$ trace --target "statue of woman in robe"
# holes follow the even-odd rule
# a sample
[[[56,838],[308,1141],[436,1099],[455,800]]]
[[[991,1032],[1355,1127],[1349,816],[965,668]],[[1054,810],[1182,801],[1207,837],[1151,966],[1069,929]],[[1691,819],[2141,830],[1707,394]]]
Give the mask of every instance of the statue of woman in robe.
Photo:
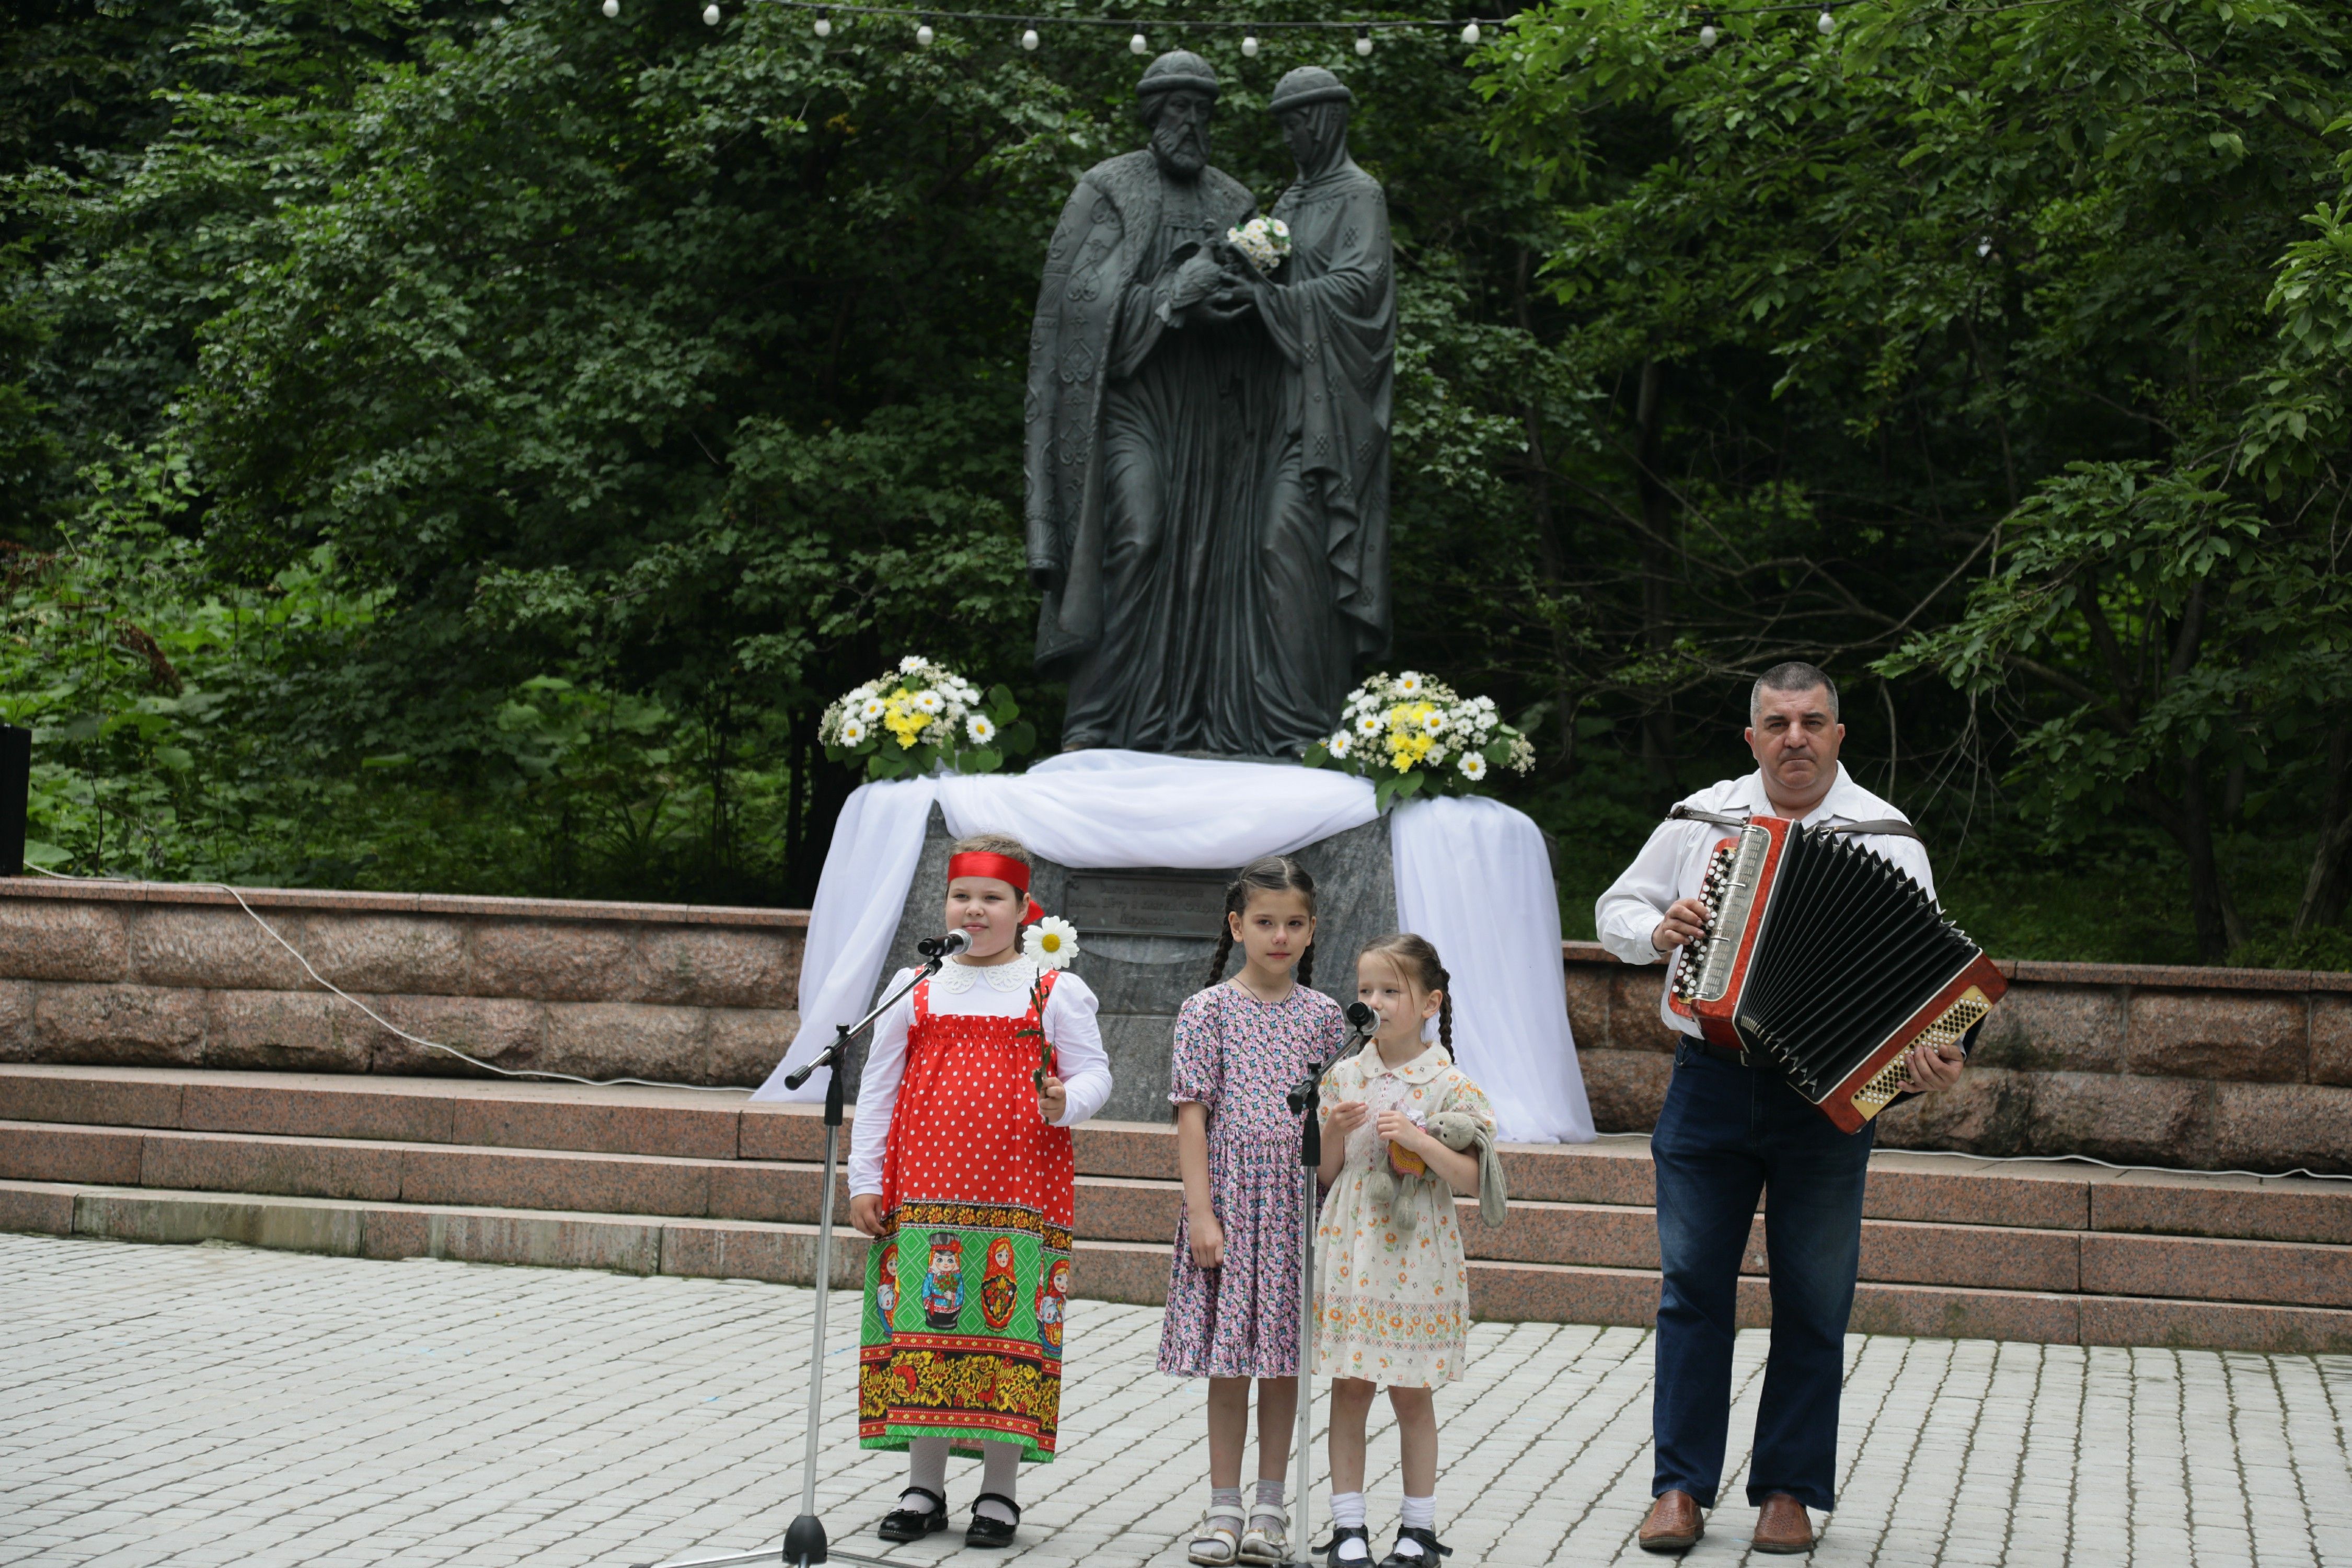
[[[1278,83],[1269,106],[1297,163],[1298,176],[1272,210],[1289,228],[1292,252],[1271,277],[1244,264],[1233,269],[1285,363],[1280,412],[1267,452],[1257,551],[1261,660],[1285,673],[1264,698],[1280,707],[1267,720],[1292,755],[1330,732],[1349,689],[1365,664],[1386,654],[1391,621],[1388,574],[1389,479],[1397,306],[1390,228],[1383,191],[1349,156],[1346,136],[1351,92],[1330,70],[1311,67],[1291,70]]]

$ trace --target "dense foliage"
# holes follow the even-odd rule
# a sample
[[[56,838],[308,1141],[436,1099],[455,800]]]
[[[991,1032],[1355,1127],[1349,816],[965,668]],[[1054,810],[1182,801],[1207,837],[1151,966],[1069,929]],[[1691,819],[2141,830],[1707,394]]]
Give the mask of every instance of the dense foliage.
[[[1059,694],[1034,680],[1017,536],[1022,363],[1044,240],[1076,174],[1135,142],[1132,59],[1111,31],[944,25],[928,50],[898,22],[732,5],[714,29],[684,0],[627,0],[617,22],[583,0],[166,0],[139,8],[29,0],[0,25],[0,716],[37,727],[40,853],[73,869],[755,900],[805,900],[850,772],[825,761],[817,724],[829,700],[910,649],[1013,690],[1051,744]],[[1271,201],[1289,174],[1264,96],[1292,64],[1331,64],[1358,91],[1357,157],[1388,184],[1402,266],[1396,553],[1399,659],[1496,697],[1538,743],[1538,770],[1514,795],[1558,833],[1571,920],[1663,801],[1735,767],[1745,678],[1782,656],[1815,657],[1844,680],[1856,772],[1931,825],[1954,905],[1998,950],[2081,956],[2352,963],[2341,924],[2352,852],[2352,715],[2342,511],[2352,340],[2352,16],[2275,0],[2063,0],[2007,7],[1853,3],[1824,37],[1811,10],[1565,0],[1465,48],[1444,28],[1385,32],[1368,60],[1328,34],[1150,31],[1212,57],[1226,78],[1215,159]]]

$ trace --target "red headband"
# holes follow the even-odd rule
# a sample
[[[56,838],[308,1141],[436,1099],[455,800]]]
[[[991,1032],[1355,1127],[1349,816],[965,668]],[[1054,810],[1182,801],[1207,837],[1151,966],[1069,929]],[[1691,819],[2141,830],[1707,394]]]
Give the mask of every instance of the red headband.
[[[1010,884],[1025,897],[1032,882],[1030,868],[1016,859],[992,852],[971,851],[951,855],[948,869],[950,879],[967,876],[994,879]],[[1025,926],[1044,918],[1044,910],[1033,900],[1028,900],[1021,923]]]

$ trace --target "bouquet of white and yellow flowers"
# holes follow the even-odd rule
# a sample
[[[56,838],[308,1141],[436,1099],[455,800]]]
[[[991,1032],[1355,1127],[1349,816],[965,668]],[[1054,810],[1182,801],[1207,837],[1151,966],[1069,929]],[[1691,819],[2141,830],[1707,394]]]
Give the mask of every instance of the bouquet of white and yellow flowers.
[[[1271,274],[1291,254],[1292,245],[1290,232],[1283,220],[1260,216],[1241,226],[1228,228],[1226,241],[1263,274]]]
[[[1393,801],[1418,794],[1475,794],[1496,766],[1527,773],[1534,763],[1533,746],[1520,730],[1501,721],[1492,698],[1464,699],[1444,683],[1410,669],[1395,676],[1373,675],[1348,697],[1339,730],[1303,753],[1310,766],[1334,765],[1375,781],[1377,807],[1384,811]]]
[[[831,760],[860,767],[871,780],[919,776],[938,769],[957,773],[988,773],[1034,747],[1034,727],[1019,718],[1019,708],[1009,689],[1000,684],[986,695],[953,671],[912,654],[900,659],[894,672],[853,689],[824,710],[818,736]]]

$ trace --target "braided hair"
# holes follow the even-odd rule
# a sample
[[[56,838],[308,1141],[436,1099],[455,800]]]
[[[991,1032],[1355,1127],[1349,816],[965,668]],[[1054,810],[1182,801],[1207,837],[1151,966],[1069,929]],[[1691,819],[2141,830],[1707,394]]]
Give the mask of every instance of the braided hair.
[[[1260,892],[1297,892],[1304,898],[1310,917],[1316,913],[1317,897],[1313,878],[1291,858],[1267,855],[1243,866],[1226,889],[1223,918],[1220,921],[1219,942],[1206,984],[1212,987],[1223,981],[1234,942],[1231,916],[1244,913],[1252,899]],[[1311,987],[1314,944],[1311,941],[1300,952],[1295,970],[1296,984]]]
[[[1379,937],[1365,943],[1358,955],[1379,954],[1396,963],[1400,974],[1424,993],[1434,991],[1442,994],[1439,1018],[1439,1043],[1452,1055],[1453,990],[1449,974],[1433,944],[1421,935],[1407,932]]]

